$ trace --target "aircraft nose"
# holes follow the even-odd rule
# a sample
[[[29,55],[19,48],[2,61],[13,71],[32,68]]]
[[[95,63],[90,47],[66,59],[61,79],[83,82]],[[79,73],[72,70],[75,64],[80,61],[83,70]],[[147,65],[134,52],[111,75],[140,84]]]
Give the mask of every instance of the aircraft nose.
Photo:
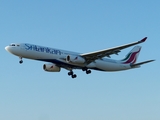
[[[6,51],[12,53],[13,51],[12,47],[8,46],[6,46],[5,49]]]
[[[5,49],[7,51],[9,51],[9,46],[6,46]]]

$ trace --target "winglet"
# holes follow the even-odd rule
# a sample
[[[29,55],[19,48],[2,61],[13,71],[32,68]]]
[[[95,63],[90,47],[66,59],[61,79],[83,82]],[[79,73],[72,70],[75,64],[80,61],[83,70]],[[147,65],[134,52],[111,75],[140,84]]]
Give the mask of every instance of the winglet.
[[[141,43],[146,41],[147,37],[143,38],[143,39],[139,41]]]

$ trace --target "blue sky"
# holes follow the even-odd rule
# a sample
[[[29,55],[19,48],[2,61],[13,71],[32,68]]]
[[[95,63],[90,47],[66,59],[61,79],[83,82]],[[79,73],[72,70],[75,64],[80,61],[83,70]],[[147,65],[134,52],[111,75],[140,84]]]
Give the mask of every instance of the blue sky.
[[[102,0],[98,1],[94,0],[84,0],[80,1],[68,0],[44,0],[46,1],[38,0],[0,0],[0,42],[1,53],[0,86],[0,119],[3,120],[73,120],[104,120],[108,119],[113,120],[159,120],[160,118],[160,92],[159,61],[160,57],[159,53],[160,23],[159,7],[160,1],[156,0],[152,1],[142,0],[129,1],[125,0],[121,1],[115,0]],[[11,55],[4,50],[4,47],[11,43],[18,42],[24,42],[57,48],[84,53],[116,46],[121,45],[139,40],[146,36],[148,37],[147,41],[141,45],[143,46],[138,62],[150,59],[156,59],[155,62],[145,65],[139,69],[113,73],[92,71],[92,74],[88,75],[81,71],[75,70],[75,73],[79,76],[75,79],[71,79],[67,74],[68,71],[63,70],[59,73],[48,73],[43,71],[42,67],[44,63],[32,60],[24,59],[24,63],[20,66],[18,57]],[[123,58],[132,47],[121,52],[119,56],[113,55],[112,58],[117,59]]]

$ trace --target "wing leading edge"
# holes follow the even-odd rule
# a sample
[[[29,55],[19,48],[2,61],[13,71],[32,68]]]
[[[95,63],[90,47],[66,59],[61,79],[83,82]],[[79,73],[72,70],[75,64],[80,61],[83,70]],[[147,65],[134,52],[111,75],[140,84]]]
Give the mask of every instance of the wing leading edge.
[[[122,51],[120,50],[136,45],[142,43],[146,41],[147,37],[144,38],[139,41],[128,44],[126,44],[124,45],[111,48],[98,51],[88,53],[80,54],[80,56],[84,57],[86,59],[87,63],[89,63],[97,59],[99,59],[105,57],[105,56],[110,57],[110,55],[114,54],[118,54],[118,53]]]

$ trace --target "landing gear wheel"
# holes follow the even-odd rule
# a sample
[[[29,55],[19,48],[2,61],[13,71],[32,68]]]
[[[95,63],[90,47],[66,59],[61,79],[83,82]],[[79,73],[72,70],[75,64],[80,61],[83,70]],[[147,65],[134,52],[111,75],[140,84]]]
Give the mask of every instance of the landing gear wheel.
[[[71,76],[73,77],[71,78],[76,78],[78,76],[75,74]]]
[[[23,62],[22,57],[19,57],[20,61],[19,62],[21,65]]]
[[[68,72],[69,77],[71,75],[73,75],[73,71],[72,71]]]
[[[18,62],[21,64],[24,62],[21,60]]]
[[[69,72],[68,71],[68,75],[72,77],[72,78],[76,78],[78,76],[75,74],[74,73],[72,70]]]
[[[92,71],[87,69],[89,68],[85,67],[81,69],[83,70],[81,71],[85,71],[87,73],[85,74],[90,74],[91,72]]]
[[[86,74],[90,74],[91,72],[91,70],[87,70],[86,73]]]
[[[86,71],[88,69],[86,68],[82,68],[82,71]]]

